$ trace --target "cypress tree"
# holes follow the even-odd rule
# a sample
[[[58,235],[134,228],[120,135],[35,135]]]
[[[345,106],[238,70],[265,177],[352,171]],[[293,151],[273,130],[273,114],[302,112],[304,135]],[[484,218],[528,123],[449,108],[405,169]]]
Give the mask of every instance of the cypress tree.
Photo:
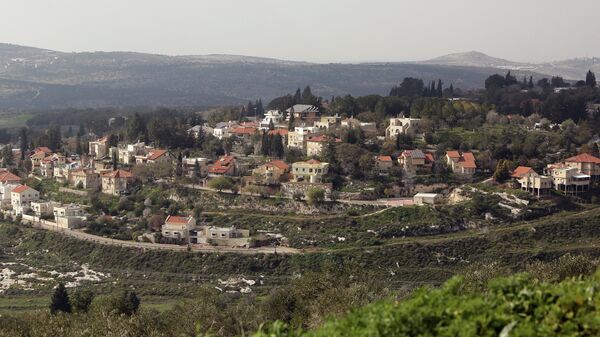
[[[443,92],[442,83],[441,79],[438,80],[437,89],[437,97],[441,97],[443,96]]]
[[[533,88],[534,86],[532,76],[530,76],[529,79],[528,86],[529,88]]]
[[[50,307],[50,311],[53,315],[59,312],[71,313],[72,310],[67,291],[63,283],[59,283],[54,292],[51,299]]]
[[[596,78],[594,73],[593,73],[590,69],[586,75],[586,85],[590,86],[591,87],[595,87],[596,85]]]
[[[289,115],[288,130],[290,131],[294,131],[295,123],[295,114],[292,107]]]

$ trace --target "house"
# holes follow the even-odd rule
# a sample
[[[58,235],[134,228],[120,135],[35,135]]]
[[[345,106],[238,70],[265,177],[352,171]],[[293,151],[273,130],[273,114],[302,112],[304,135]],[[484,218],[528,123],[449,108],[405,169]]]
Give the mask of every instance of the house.
[[[188,134],[194,138],[194,139],[198,139],[201,134],[205,135],[210,134],[208,135],[212,135],[214,131],[214,129],[209,126],[205,124],[206,125],[196,125],[191,128],[187,130]]]
[[[114,195],[120,195],[126,193],[129,189],[134,180],[133,174],[129,172],[124,170],[119,169],[109,172],[103,173],[101,177],[101,189],[103,193]]]
[[[109,151],[108,137],[104,137],[97,140],[89,142],[89,152],[88,150],[89,155],[96,159],[100,159],[104,158],[108,155]]]
[[[545,195],[549,194],[552,188],[553,184],[553,179],[549,177],[540,175],[534,170],[530,167],[523,166],[519,166],[511,173],[511,177],[515,180],[515,182],[522,190],[530,192],[538,196]]]
[[[328,136],[324,135],[322,136],[310,137],[306,142],[306,146],[307,156],[311,157],[312,156],[320,156],[324,147],[328,142],[341,143],[341,139]]]
[[[363,122],[353,117],[351,117],[341,121],[341,126],[342,128],[353,129],[358,129],[362,130],[365,134],[369,135],[373,135],[377,134],[377,127],[376,123],[372,122]]]
[[[229,137],[229,132],[228,134],[229,129],[235,125],[235,123],[231,121],[227,122],[223,122],[217,123],[213,129],[213,136],[221,140],[225,138]]]
[[[295,118],[299,120],[304,119],[316,119],[319,114],[319,108],[315,106],[311,105],[303,104],[296,104],[286,110],[288,118],[293,114]]]
[[[592,155],[585,153],[575,156],[571,157],[564,160],[564,162],[567,167],[576,168],[580,174],[590,175],[592,181],[600,181],[600,159]]]
[[[13,210],[13,214],[17,215],[25,213],[31,209],[31,202],[39,201],[39,192],[32,188],[26,185],[21,185],[11,190],[11,203]]]
[[[80,226],[86,218],[85,213],[82,207],[78,205],[72,204],[67,205],[54,207],[53,214],[58,227],[72,229]]]
[[[546,170],[552,178],[554,187],[557,190],[570,194],[577,194],[589,190],[591,180],[591,176],[586,174],[580,173],[578,169],[574,167],[570,167],[562,162],[558,164],[549,164]]]
[[[273,160],[269,162],[254,169],[252,175],[254,183],[258,185],[277,185],[281,183],[286,177],[290,170],[290,166],[286,163],[280,160]]]
[[[208,172],[209,176],[233,176],[238,174],[236,159],[236,157],[232,155],[225,155],[219,159],[211,166],[209,166]]]
[[[446,162],[448,166],[455,174],[466,175],[473,175],[477,167],[474,155],[470,152],[465,152],[461,154],[459,151],[447,151],[446,156]]]
[[[258,134],[258,129],[254,127],[249,127],[237,126],[239,127],[234,127],[229,129],[229,135],[231,136],[235,136],[239,139],[246,143],[248,143],[252,141],[253,136]]]
[[[378,173],[384,175],[389,173],[389,172],[393,167],[393,160],[391,156],[388,156],[380,155],[375,157],[375,166]]]
[[[413,118],[408,118],[401,116],[399,117],[390,119],[390,123],[386,130],[386,138],[390,139],[394,139],[400,134],[407,135],[413,137],[418,133],[421,123],[421,119]]]
[[[80,187],[87,190],[97,190],[101,186],[102,182],[100,176],[94,169],[90,168],[82,168],[71,171],[69,180],[70,184],[76,187]]]
[[[0,207],[4,209],[9,207],[11,204],[11,191],[18,186],[19,186],[22,179],[9,171],[5,169],[0,169]]]
[[[263,129],[269,129],[271,125],[276,126],[280,124],[283,120],[283,114],[278,110],[270,110],[265,113],[264,117],[260,122],[260,128]]]
[[[190,239],[190,233],[196,226],[196,219],[191,216],[185,217],[181,216],[177,216],[170,215],[166,219],[161,229],[162,236],[165,238],[178,241],[181,240],[186,240],[186,241]]]
[[[321,130],[317,128],[313,127],[300,126],[294,128],[294,131],[288,133],[288,148],[296,148],[302,150],[306,149],[306,142],[310,136],[314,135]]]
[[[321,183],[324,177],[328,172],[329,164],[313,159],[301,162],[297,162],[292,164],[292,171],[293,181],[298,182],[303,181],[313,183]]]
[[[57,202],[49,201],[34,201],[36,202],[31,202],[30,206],[32,211],[34,212],[35,216],[39,217],[53,215],[54,209],[56,207],[60,206],[61,204]]]
[[[417,149],[413,150],[404,150],[398,158],[398,162],[401,167],[405,173],[410,176],[419,173],[428,173],[432,171],[434,159],[432,153],[424,153],[422,150]]]
[[[210,226],[205,226],[202,231],[200,236],[198,236],[197,243],[206,243],[213,244],[221,246],[240,246],[249,244],[250,234],[249,230],[244,230],[233,227],[227,227],[229,228]]]
[[[46,152],[41,150],[38,151],[33,153],[30,157],[30,159],[32,163],[32,167],[34,168],[38,168],[41,164],[44,159],[50,155]]]
[[[320,120],[313,123],[313,126],[320,129],[327,130],[333,129],[338,127],[341,123],[341,117],[337,114],[333,116],[321,116]]]
[[[147,153],[143,155],[139,155],[135,156],[136,164],[145,164],[166,163],[173,163],[176,158],[169,150],[161,149],[150,149]]]
[[[433,205],[439,203],[441,199],[441,195],[436,193],[417,193],[413,198],[414,204],[419,205],[426,205],[424,204]]]
[[[185,157],[182,161],[183,168],[184,174],[190,177],[195,177],[196,174],[198,174],[198,177],[206,177],[208,174],[208,165],[209,159],[200,157],[191,158]],[[198,166],[196,168],[196,162]],[[198,170],[198,172],[195,171]]]
[[[42,177],[49,178],[54,178],[54,172],[56,167],[62,167],[67,163],[67,158],[61,154],[55,153],[45,157],[45,158],[41,160],[39,168],[40,174]]]

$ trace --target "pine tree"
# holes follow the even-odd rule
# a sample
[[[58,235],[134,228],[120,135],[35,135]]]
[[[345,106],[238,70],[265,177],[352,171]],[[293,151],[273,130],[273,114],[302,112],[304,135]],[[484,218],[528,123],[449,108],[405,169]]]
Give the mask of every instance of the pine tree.
[[[295,93],[293,99],[293,104],[297,104],[301,103],[302,99],[301,89],[299,88],[298,88]]]
[[[20,129],[19,140],[20,142],[21,160],[24,160],[25,158],[26,153],[28,149],[28,135],[27,128],[24,127]]]
[[[442,83],[441,79],[438,80],[437,89],[437,97],[441,97],[443,96],[443,92]]]
[[[85,133],[85,129],[83,125],[84,124],[80,124],[79,126],[78,133],[77,133],[80,137],[84,135]]]
[[[496,167],[495,171],[493,175],[494,180],[500,183],[504,182],[510,178],[510,173],[509,168],[510,164],[509,162],[505,160],[500,160],[502,161],[499,161]]]
[[[81,139],[79,135],[76,135],[76,141],[75,139],[76,145],[75,153],[79,155],[81,155],[83,154],[83,150],[81,142]]]
[[[586,75],[586,85],[590,86],[591,87],[596,87],[596,78],[594,73],[593,73],[590,69]]]
[[[533,88],[534,87],[532,75],[531,77],[530,75],[528,85],[529,88]]]
[[[71,305],[69,301],[69,297],[66,289],[63,283],[59,283],[54,292],[51,299],[50,307],[50,311],[53,315],[59,312],[71,313],[72,309],[71,310]]]
[[[312,104],[312,100],[314,96],[313,95],[310,86],[306,86],[302,93],[302,102],[305,104]]]
[[[247,114],[249,116],[255,116],[256,110],[256,109],[254,105],[251,101],[249,101],[246,108]]]
[[[259,98],[257,102],[256,103],[256,116],[263,116],[265,111],[263,106],[262,99]]]
[[[454,88],[452,83],[449,88],[449,92],[451,96],[454,94]]]
[[[295,123],[295,114],[292,107],[289,115],[288,128],[289,131],[294,131]]]
[[[14,164],[14,155],[12,150],[12,146],[9,144],[2,149],[2,165],[4,168],[8,168]]]
[[[132,290],[125,290],[117,300],[115,304],[116,310],[119,314],[130,316],[134,314],[138,311],[140,303],[140,299],[138,298],[136,293]]]
[[[262,134],[261,149],[261,154],[265,156],[268,156],[270,151],[270,147],[269,138],[266,132],[264,130]]]
[[[113,171],[118,169],[118,164],[117,151],[113,151],[112,154],[112,165]]]

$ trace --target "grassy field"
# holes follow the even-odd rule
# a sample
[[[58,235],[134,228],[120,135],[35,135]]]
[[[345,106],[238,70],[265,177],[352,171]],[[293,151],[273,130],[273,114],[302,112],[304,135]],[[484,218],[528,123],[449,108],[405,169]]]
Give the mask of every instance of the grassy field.
[[[25,126],[26,122],[33,117],[33,114],[20,113],[16,113],[0,112],[0,129],[15,128]]]

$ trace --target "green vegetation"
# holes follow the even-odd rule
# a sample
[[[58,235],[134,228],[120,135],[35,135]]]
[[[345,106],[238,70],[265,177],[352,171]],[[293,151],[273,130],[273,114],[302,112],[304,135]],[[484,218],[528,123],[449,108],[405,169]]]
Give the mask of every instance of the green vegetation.
[[[0,129],[5,129],[16,128],[20,127],[25,126],[28,121],[35,115],[27,113],[0,113]]]

